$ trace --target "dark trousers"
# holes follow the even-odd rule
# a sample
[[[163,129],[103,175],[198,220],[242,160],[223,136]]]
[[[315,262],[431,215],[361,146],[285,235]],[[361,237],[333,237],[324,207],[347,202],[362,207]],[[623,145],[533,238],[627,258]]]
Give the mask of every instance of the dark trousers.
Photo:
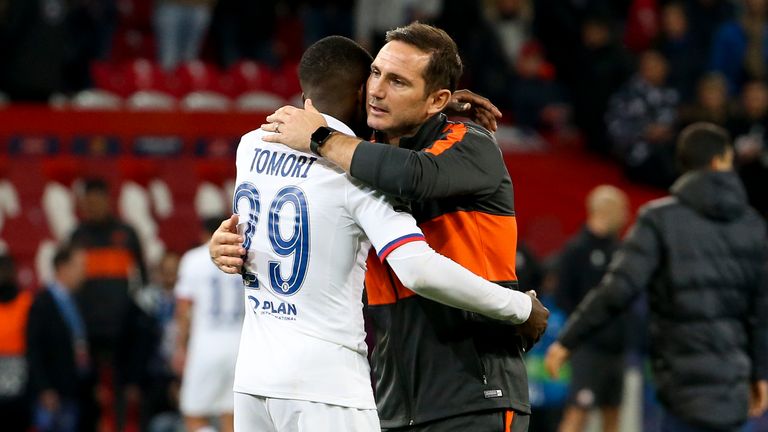
[[[740,432],[744,427],[739,427],[727,430],[704,427],[691,424],[682,419],[667,412],[663,412],[661,418],[661,432]]]
[[[527,432],[530,419],[530,415],[517,413],[510,411],[492,411],[490,412],[474,413],[438,420],[420,425],[397,428],[386,429],[382,429],[382,432]]]

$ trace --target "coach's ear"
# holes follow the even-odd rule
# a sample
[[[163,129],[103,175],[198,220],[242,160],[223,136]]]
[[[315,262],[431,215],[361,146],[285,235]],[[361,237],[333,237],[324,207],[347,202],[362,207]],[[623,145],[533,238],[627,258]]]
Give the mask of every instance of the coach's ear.
[[[431,116],[438,113],[443,111],[451,100],[451,91],[447,89],[441,89],[434,92],[427,97],[429,103],[428,110],[428,114]]]

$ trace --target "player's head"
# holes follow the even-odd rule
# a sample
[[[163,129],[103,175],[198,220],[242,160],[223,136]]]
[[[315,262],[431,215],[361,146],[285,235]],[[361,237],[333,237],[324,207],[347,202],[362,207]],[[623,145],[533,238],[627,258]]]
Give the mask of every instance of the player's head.
[[[91,222],[100,222],[105,220],[111,215],[110,206],[109,189],[108,185],[103,179],[97,178],[85,179],[81,204],[82,215],[85,220]]]
[[[368,125],[374,129],[384,132],[392,140],[414,133],[427,119],[443,110],[448,103],[462,73],[463,66],[455,43],[446,32],[435,27],[416,22],[387,32],[385,45],[374,59],[368,84]]]
[[[587,223],[591,230],[597,234],[603,236],[614,236],[618,234],[628,221],[628,199],[626,194],[622,190],[610,185],[601,185],[594,188],[588,195],[586,200],[587,216]]]
[[[733,153],[728,132],[721,127],[711,123],[699,122],[691,125],[682,130],[678,138],[676,149],[676,157],[678,165],[683,173],[690,171],[706,169],[716,171],[729,171],[733,169]]]
[[[365,121],[364,103],[365,99],[365,83],[368,76],[372,57],[365,49],[352,40],[341,36],[329,36],[318,41],[307,48],[300,61],[298,72],[304,98],[310,99],[318,110],[333,116],[353,127],[357,131],[360,124],[364,125]]]
[[[77,290],[82,284],[85,278],[85,253],[83,249],[70,245],[63,245],[55,253],[53,259],[53,264],[56,280],[69,290],[72,291]]]

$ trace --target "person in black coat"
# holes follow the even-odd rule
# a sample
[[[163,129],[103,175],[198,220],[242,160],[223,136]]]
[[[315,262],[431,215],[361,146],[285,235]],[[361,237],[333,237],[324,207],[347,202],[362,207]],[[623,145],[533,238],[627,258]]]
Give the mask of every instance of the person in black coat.
[[[93,385],[85,328],[73,296],[84,280],[85,256],[83,250],[64,247],[54,255],[55,281],[38,294],[30,309],[27,327],[27,360],[29,365],[30,389],[35,406],[35,427],[42,432],[53,431],[62,432],[94,430]]]
[[[768,296],[766,226],[759,214],[748,205],[744,188],[733,169],[733,152],[727,132],[718,126],[708,123],[695,123],[681,132],[677,145],[677,159],[685,174],[671,187],[671,196],[650,202],[640,209],[637,221],[611,263],[608,272],[595,290],[582,301],[547,354],[545,367],[554,376],[573,350],[629,306],[634,298],[646,290],[649,303],[650,354],[657,394],[665,412],[662,421],[662,431],[737,431],[750,415],[759,416],[768,409]]]
[[[572,314],[584,297],[597,286],[603,276],[614,253],[620,243],[619,235],[627,223],[628,211],[628,200],[626,194],[614,186],[600,185],[591,191],[586,199],[587,219],[583,228],[569,240],[559,257],[558,287],[555,296],[557,305],[568,314]],[[588,341],[575,350],[571,358],[571,380],[567,405],[560,427],[560,432],[576,432],[584,430],[590,411],[594,409],[600,410],[604,432],[615,432],[619,430],[619,409],[622,398],[625,363],[626,314],[613,322],[611,326],[604,328]]]

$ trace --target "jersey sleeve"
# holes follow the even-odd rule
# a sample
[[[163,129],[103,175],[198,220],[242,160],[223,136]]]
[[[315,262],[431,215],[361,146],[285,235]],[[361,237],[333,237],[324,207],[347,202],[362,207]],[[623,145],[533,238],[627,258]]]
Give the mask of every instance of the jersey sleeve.
[[[352,217],[365,233],[376,251],[379,259],[383,262],[392,251],[405,244],[417,241],[425,241],[424,235],[411,214],[403,211],[397,211],[393,206],[392,201],[383,194],[350,182],[346,192],[346,206]]]
[[[195,289],[196,285],[195,281],[200,279],[195,276],[195,269],[196,267],[192,256],[188,253],[183,256],[179,265],[178,276],[177,282],[174,289],[174,294],[177,299],[190,300],[190,301],[194,300],[196,294]]]

